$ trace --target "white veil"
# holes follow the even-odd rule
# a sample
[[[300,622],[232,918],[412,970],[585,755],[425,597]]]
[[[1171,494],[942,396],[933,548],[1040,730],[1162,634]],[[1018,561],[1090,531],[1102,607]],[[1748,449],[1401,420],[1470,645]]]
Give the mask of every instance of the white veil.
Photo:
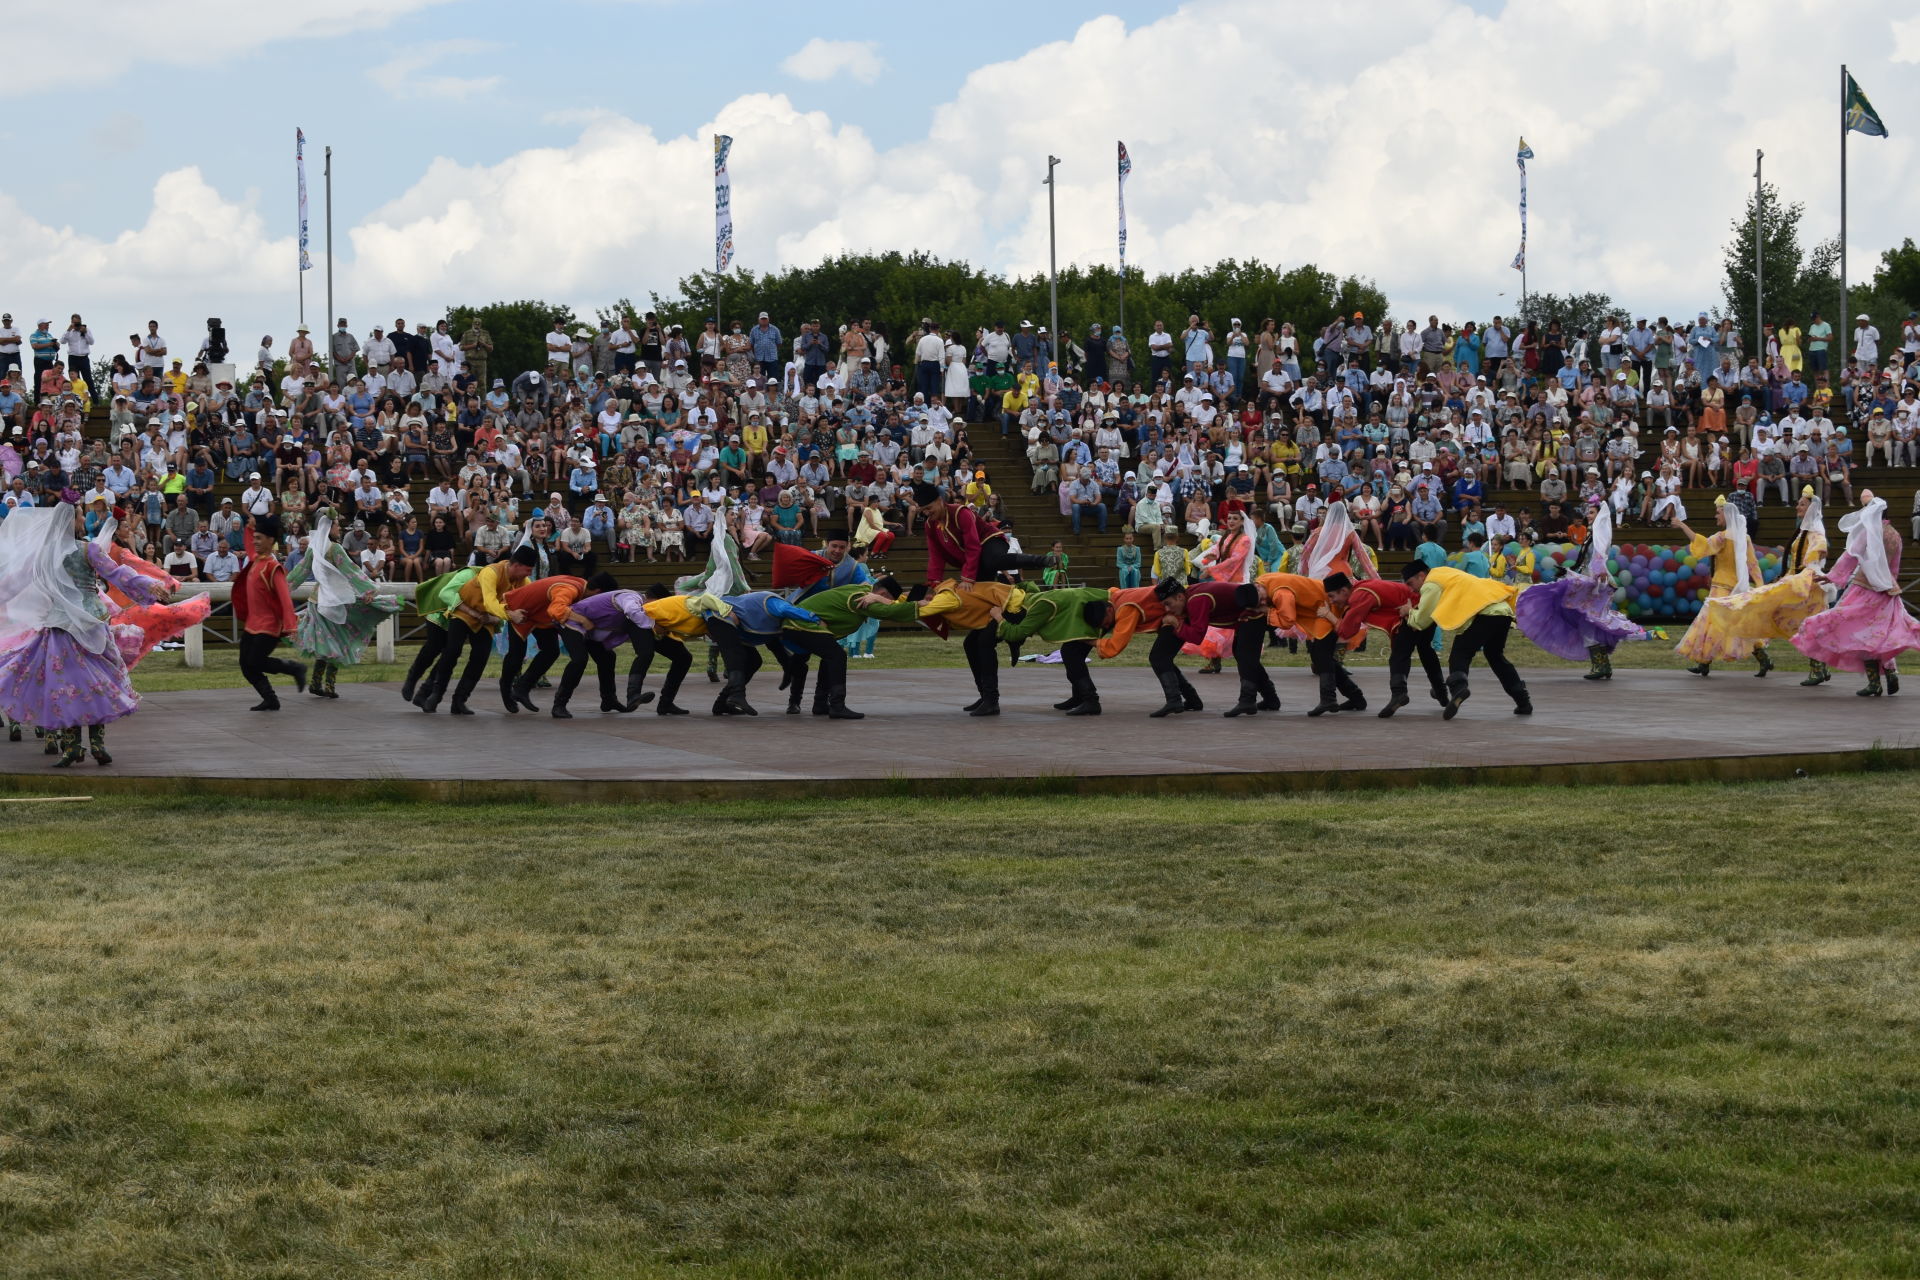
[[[1854,557],[1859,567],[1859,572],[1868,587],[1879,592],[1893,592],[1896,588],[1896,582],[1888,564],[1883,537],[1883,517],[1886,505],[1883,499],[1874,497],[1861,509],[1838,520],[1839,528],[1847,534],[1846,551]]]
[[[99,655],[112,641],[106,620],[99,615],[93,594],[76,583],[65,567],[65,558],[83,546],[73,537],[74,506],[62,503],[50,508],[18,508],[0,526],[0,637],[55,628],[68,633],[82,649]]]
[[[1752,583],[1749,568],[1748,533],[1744,512],[1732,503],[1723,503],[1722,508],[1729,545],[1737,567],[1737,577],[1733,594],[1744,593],[1757,584]]]
[[[355,602],[357,594],[350,579],[330,560],[332,523],[330,517],[323,514],[316,520],[308,546],[310,574],[316,585],[315,604],[321,616],[336,624],[346,621],[348,607]]]
[[[1809,505],[1807,511],[1799,520],[1798,527],[1800,532],[1820,535],[1824,542],[1825,535],[1823,503],[1810,485],[1805,487]],[[1816,558],[1807,565],[1817,571],[1823,567],[1824,558]]]
[[[1332,570],[1337,557],[1346,547],[1353,531],[1345,500],[1329,501],[1321,527],[1309,538],[1310,548],[1306,557],[1303,576],[1322,580]]]
[[[1603,501],[1597,506],[1590,531],[1589,546],[1589,558],[1586,570],[1588,576],[1597,578],[1610,577],[1607,567],[1607,559],[1612,543],[1612,517],[1610,504]]]

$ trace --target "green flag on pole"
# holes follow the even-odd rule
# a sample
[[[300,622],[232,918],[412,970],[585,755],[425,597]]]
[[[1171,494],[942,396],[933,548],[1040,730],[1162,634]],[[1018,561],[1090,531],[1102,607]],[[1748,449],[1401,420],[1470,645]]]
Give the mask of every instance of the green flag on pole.
[[[1854,79],[1848,73],[1846,80],[1843,108],[1844,128],[1871,136],[1887,136],[1887,131],[1883,123]]]

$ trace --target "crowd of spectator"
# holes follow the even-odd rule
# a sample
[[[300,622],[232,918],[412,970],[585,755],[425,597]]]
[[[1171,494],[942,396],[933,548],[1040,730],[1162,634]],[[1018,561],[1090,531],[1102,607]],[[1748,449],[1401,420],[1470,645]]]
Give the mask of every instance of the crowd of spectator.
[[[1151,556],[1170,532],[1205,537],[1234,513],[1254,510],[1291,536],[1306,532],[1331,502],[1345,502],[1356,528],[1378,548],[1493,537],[1575,520],[1586,502],[1610,501],[1619,521],[1666,522],[1688,488],[1739,487],[1784,503],[1805,483],[1849,503],[1858,465],[1920,467],[1920,317],[1910,316],[1883,363],[1879,332],[1861,316],[1844,362],[1824,320],[1768,328],[1765,352],[1748,354],[1729,322],[1607,319],[1597,332],[1504,322],[1372,324],[1358,311],[1307,337],[1286,322],[1154,324],[1137,342],[1116,325],[1061,339],[1026,319],[961,333],[924,321],[895,347],[870,321],[805,322],[789,337],[765,313],[690,336],[652,314],[551,331],[545,367],[491,375],[493,342],[483,327],[395,323],[358,337],[343,318],[321,346],[303,326],[281,357],[265,337],[251,369],[231,363],[224,327],[211,319],[191,362],[173,355],[157,321],[104,360],[81,316],[23,331],[0,315],[0,510],[66,498],[97,524],[114,505],[129,511],[135,550],[186,580],[225,580],[237,573],[243,521],[293,546],[323,507],[335,511],[342,544],[376,579],[415,580],[499,555],[527,535],[546,544],[556,571],[586,573],[609,561],[700,560],[717,527],[728,528],[750,558],[845,527],[877,556],[914,522],[910,486],[923,480],[1009,524],[968,432],[1021,433],[1036,493],[1056,496],[1064,529],[1125,527]],[[104,397],[105,432],[87,432],[87,417]]]

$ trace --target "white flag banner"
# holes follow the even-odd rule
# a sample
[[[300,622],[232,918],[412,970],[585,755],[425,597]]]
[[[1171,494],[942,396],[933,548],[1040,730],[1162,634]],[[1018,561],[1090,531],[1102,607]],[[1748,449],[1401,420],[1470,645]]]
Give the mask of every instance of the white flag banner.
[[[298,229],[299,269],[303,271],[312,267],[309,251],[309,220],[307,187],[304,163],[304,131],[296,128],[296,164],[298,199]]]
[[[1118,245],[1120,265],[1124,271],[1127,241],[1127,221],[1124,196],[1125,183],[1131,169],[1130,157],[1123,141],[1118,146]]]
[[[716,217],[716,272],[722,274],[728,269],[733,255],[733,224],[731,210],[731,197],[728,161],[732,140],[731,136],[715,135],[714,145]]]
[[[1526,162],[1535,155],[1522,138],[1518,141],[1517,162],[1520,178],[1519,204],[1520,226],[1520,242],[1519,249],[1511,265],[1513,269],[1524,272],[1526,267],[1527,223],[1527,193]]]

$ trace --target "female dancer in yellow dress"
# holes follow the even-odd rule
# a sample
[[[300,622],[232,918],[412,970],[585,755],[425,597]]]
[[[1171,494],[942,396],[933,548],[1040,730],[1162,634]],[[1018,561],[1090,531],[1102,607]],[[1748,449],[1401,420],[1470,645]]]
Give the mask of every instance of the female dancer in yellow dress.
[[[1799,530],[1789,550],[1782,576],[1770,585],[1756,585],[1746,592],[1706,600],[1695,623],[1723,640],[1725,649],[1739,657],[1749,642],[1756,657],[1763,659],[1762,677],[1771,664],[1764,661],[1764,647],[1770,639],[1791,640],[1806,619],[1826,608],[1825,588],[1821,576],[1828,547],[1821,503],[1811,486],[1804,487],[1798,504]],[[1802,683],[1811,687],[1832,678],[1827,668],[1818,660],[1810,662],[1810,676]]]
[[[1705,538],[1677,518],[1672,523],[1689,537],[1689,553],[1696,557],[1711,556],[1714,561],[1708,604],[1717,599],[1744,594],[1761,582],[1761,571],[1749,537],[1749,528],[1743,508],[1722,495],[1715,500],[1715,515],[1722,528]],[[1696,661],[1688,672],[1705,677],[1716,660],[1735,659],[1751,653],[1761,665],[1763,675],[1772,665],[1763,648],[1725,630],[1728,620],[1703,605],[1677,647],[1678,652]]]

